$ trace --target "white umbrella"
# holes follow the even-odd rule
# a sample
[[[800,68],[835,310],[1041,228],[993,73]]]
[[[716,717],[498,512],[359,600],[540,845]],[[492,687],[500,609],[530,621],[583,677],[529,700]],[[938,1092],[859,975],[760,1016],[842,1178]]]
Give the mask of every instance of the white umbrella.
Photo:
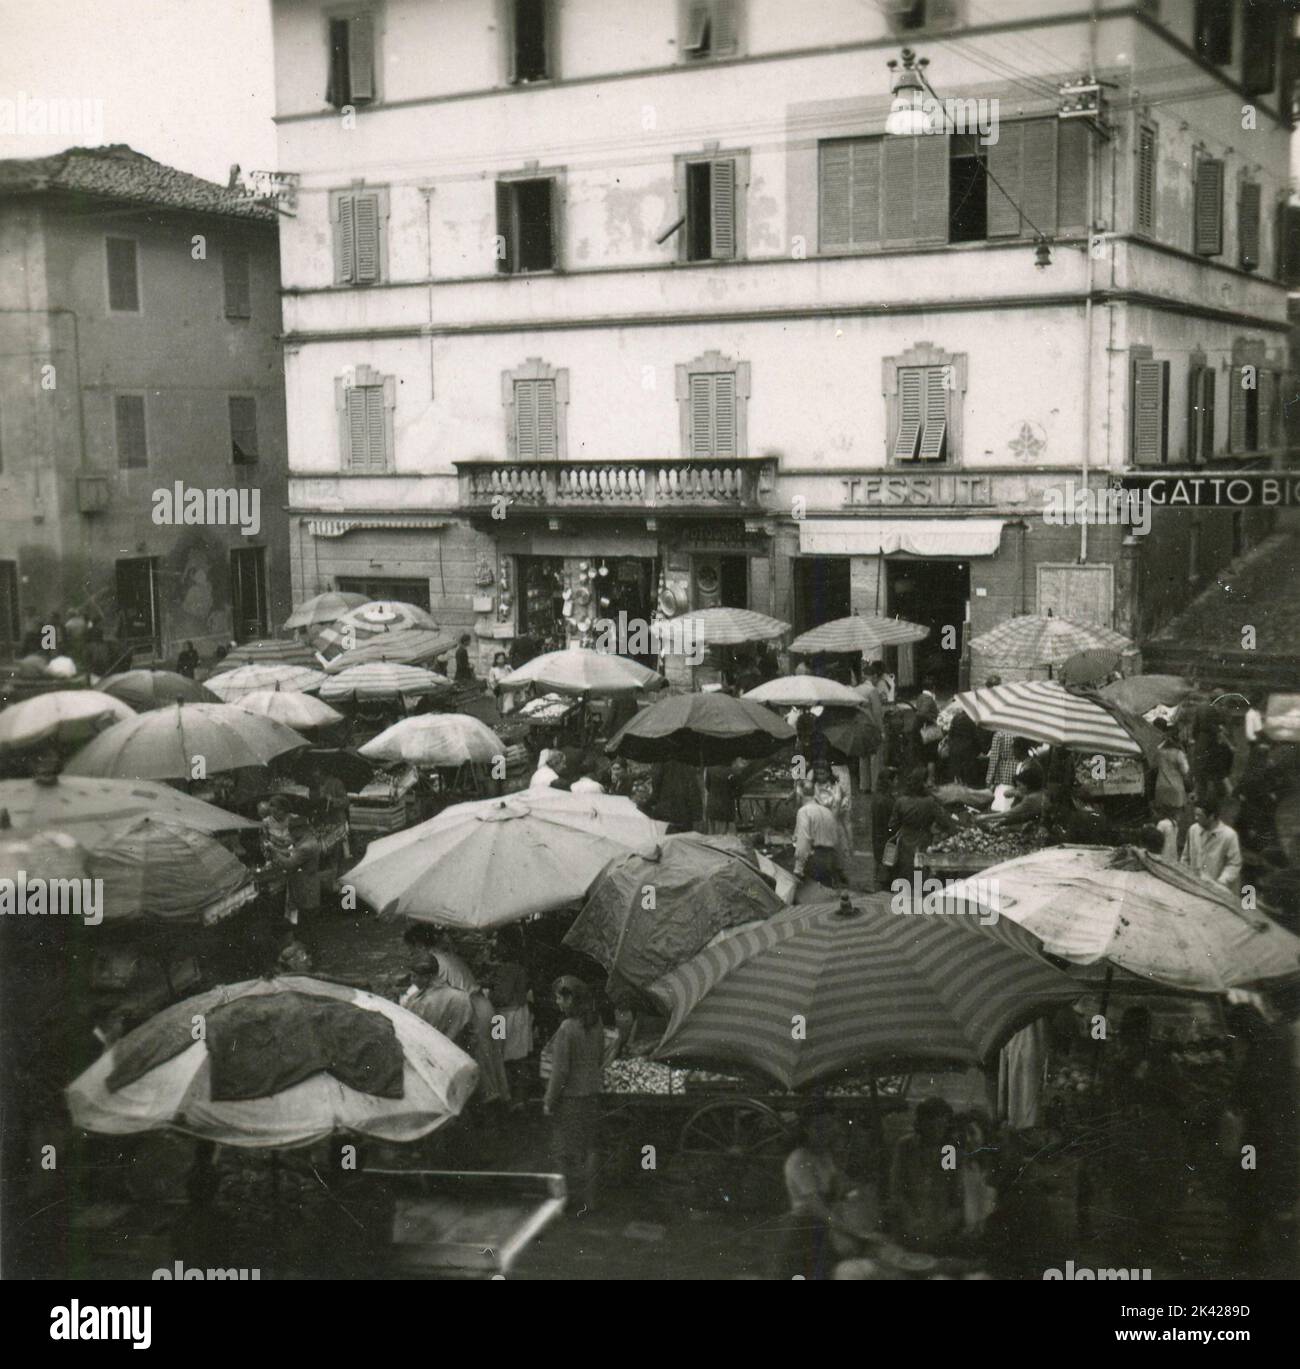
[[[299,731],[329,726],[342,720],[342,715],[322,701],[302,692],[275,688],[253,691],[235,699],[233,705],[252,715],[266,718]]]
[[[431,767],[457,767],[469,763],[489,764],[505,753],[506,748],[500,737],[479,720],[464,714],[433,714],[402,719],[386,729],[359,749],[359,754],[371,760]]]
[[[663,683],[662,676],[630,659],[581,647],[538,655],[502,681],[502,688],[511,689],[533,684],[561,693],[604,697],[638,692],[656,687]]]
[[[863,698],[853,689],[832,680],[812,675],[792,675],[771,680],[746,692],[743,697],[756,702],[782,706],[812,707],[819,705],[845,706],[855,708],[863,707]]]
[[[394,699],[405,696],[424,696],[440,692],[451,685],[446,677],[420,667],[384,662],[375,662],[350,667],[326,679],[319,689],[320,697],[327,701]]]
[[[302,628],[324,627],[336,621],[346,613],[370,602],[365,595],[351,592],[327,591],[313,596],[297,606],[283,625],[287,631]]]
[[[52,690],[0,710],[0,754],[25,750],[42,744],[79,745],[117,722],[136,717],[135,711],[121,701],[98,690]]]
[[[205,685],[222,702],[235,703],[248,694],[263,690],[314,691],[326,680],[325,672],[303,666],[278,664],[265,665],[244,665],[210,677]]]
[[[795,654],[812,655],[823,653],[857,653],[874,651],[886,646],[895,646],[924,640],[929,634],[928,627],[903,620],[876,615],[854,615],[830,621],[802,634],[791,643],[790,651]]]

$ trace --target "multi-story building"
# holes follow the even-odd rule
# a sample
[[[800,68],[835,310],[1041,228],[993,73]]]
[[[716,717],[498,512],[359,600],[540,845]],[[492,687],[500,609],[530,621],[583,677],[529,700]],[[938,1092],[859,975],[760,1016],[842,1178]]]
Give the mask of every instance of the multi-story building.
[[[121,145],[0,163],[0,658],[29,624],[81,608],[143,657],[172,656],[186,639],[201,647],[265,634],[289,613],[286,500],[286,450],[276,211],[246,195],[162,165]]]
[[[1209,574],[1266,529],[1268,513],[1161,513],[1146,537],[1117,522],[1081,526],[1044,517],[1050,494],[1100,486],[1133,466],[1264,465],[1282,460],[1288,294],[1279,279],[1278,208],[1288,193],[1293,19],[1283,3],[1076,0],[482,0],[274,0],[280,168],[301,176],[298,215],[281,223],[295,592],[357,587],[427,603],[444,622],[475,627],[483,651],[597,615],[734,603],[773,613],[801,629],[854,610],[895,612],[935,628],[915,666],[956,682],[968,640],[1013,613],[1053,610],[1143,636],[1168,619]],[[944,111],[897,61],[911,47]]]

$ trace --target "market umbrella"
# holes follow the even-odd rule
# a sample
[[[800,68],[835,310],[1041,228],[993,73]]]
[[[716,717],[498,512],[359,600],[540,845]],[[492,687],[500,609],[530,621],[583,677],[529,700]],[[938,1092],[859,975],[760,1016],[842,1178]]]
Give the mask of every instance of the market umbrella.
[[[85,742],[113,725],[136,717],[134,710],[117,698],[94,689],[73,689],[45,693],[9,706],[0,712],[0,754],[23,751],[41,745],[75,746]]]
[[[424,823],[372,842],[363,860],[343,877],[366,902],[380,911],[467,929],[496,927],[579,900],[608,860],[624,851],[651,845],[663,838],[667,826],[644,817],[627,798],[545,789],[513,794],[504,798],[456,804]]]
[[[1132,647],[1132,642],[1121,634],[1100,626],[1049,615],[1021,615],[1012,617],[990,631],[972,639],[970,646],[1004,668],[1032,669],[1060,665],[1076,653],[1095,648],[1108,648],[1116,652],[1122,652]]]
[[[670,619],[661,619],[651,625],[651,637],[661,641],[667,647],[682,654],[682,647],[690,642],[705,647],[731,646],[777,638],[791,630],[789,624],[752,610],[726,607],[715,607],[696,611]]]
[[[1191,682],[1180,676],[1163,674],[1131,676],[1102,686],[1099,692],[1101,697],[1119,705],[1131,713],[1144,715],[1159,707],[1172,708],[1182,703],[1193,691],[1194,687]]]
[[[332,703],[338,701],[395,700],[402,697],[428,696],[448,689],[451,682],[445,677],[420,667],[382,662],[375,662],[351,667],[329,678],[320,686],[319,694],[322,699]]]
[[[1156,728],[1114,706],[1105,707],[1097,697],[1069,690],[1055,680],[1015,682],[956,695],[958,703],[975,722],[986,729],[1006,732],[1074,750],[1114,755],[1146,757],[1164,740]]]
[[[853,614],[821,625],[795,638],[790,647],[791,653],[802,654],[873,652],[883,647],[919,642],[929,635],[928,627],[903,620],[876,615]]]
[[[851,916],[842,915],[839,905],[823,903],[790,908],[754,928],[739,930],[657,980],[649,990],[670,1015],[669,1026],[655,1054],[661,1058],[704,1061],[755,1071],[785,1089],[804,1088],[867,1065],[884,1074],[946,1066],[982,1066],[1018,1029],[1077,997],[1081,987],[1050,967],[994,940],[976,941],[946,918],[896,914],[888,894],[851,899]]]
[[[172,671],[144,669],[135,669],[105,677],[97,684],[100,691],[118,699],[138,713],[180,702],[219,702],[219,697],[205,685]]]
[[[206,685],[220,702],[234,703],[246,695],[263,690],[276,689],[305,692],[318,690],[327,677],[323,671],[308,666],[279,664],[245,665],[210,677]]]
[[[213,675],[206,682],[211,689],[213,676],[245,665],[294,665],[317,669],[319,665],[314,651],[308,644],[292,639],[265,639],[239,645],[232,648],[224,659],[214,667]]]
[[[658,687],[664,683],[662,676],[630,659],[580,647],[538,655],[502,681],[501,688],[511,689],[533,684],[564,694],[605,697],[630,694]]]
[[[478,720],[462,714],[433,714],[402,719],[386,729],[359,749],[359,754],[373,762],[406,763],[429,767],[458,767],[465,764],[490,764],[505,753],[505,744],[494,732]]]
[[[383,633],[330,659],[325,668],[329,673],[337,673],[352,666],[380,661],[404,664],[418,664],[432,660],[455,650],[457,638],[437,629],[409,628],[404,630]]]
[[[1056,678],[1066,685],[1086,686],[1103,684],[1119,667],[1121,660],[1120,653],[1111,648],[1089,648],[1069,656],[1056,673]]]
[[[755,758],[767,756],[781,744],[796,737],[795,730],[761,704],[718,692],[672,695],[641,710],[622,727],[606,745],[606,753],[622,755],[634,761],[651,762],[674,759],[698,766],[724,764],[738,757]]]
[[[13,831],[78,828],[86,824],[105,826],[139,815],[165,813],[169,819],[205,833],[254,828],[257,824],[163,784],[150,781],[82,777],[63,773],[51,782],[34,779],[0,780],[0,827],[6,818]]]
[[[68,1087],[65,1094],[74,1124],[85,1131],[121,1135],[164,1129],[225,1145],[253,1148],[304,1146],[341,1131],[399,1143],[424,1137],[460,1113],[476,1085],[478,1070],[472,1059],[418,1016],[377,995],[315,978],[288,976],[223,986],[169,1007],[118,1041]],[[204,1022],[203,1038],[194,1040],[194,1021]]]
[[[372,779],[376,768],[374,763],[363,758],[356,750],[349,748],[311,747],[311,749],[292,752],[278,759],[275,765],[292,776],[299,776],[305,781],[309,780],[312,771],[319,771],[325,775],[339,779],[349,792],[356,793],[363,789]]]
[[[232,705],[252,715],[266,718],[298,731],[330,726],[343,720],[343,716],[327,704],[304,692],[275,688],[252,691],[235,699]]]
[[[1267,702],[1263,723],[1264,736],[1273,742],[1300,742],[1300,693],[1277,693],[1271,695]]]
[[[804,707],[836,705],[857,709],[862,707],[863,699],[854,689],[829,679],[809,674],[780,677],[766,682],[746,692],[743,697],[754,702],[785,707],[799,706]]]
[[[349,611],[370,602],[365,595],[351,592],[327,591],[312,596],[296,607],[283,625],[285,630],[308,629],[326,626],[333,623]]]
[[[592,885],[579,915],[562,944],[597,960],[615,979],[641,988],[696,954],[724,929],[771,916],[785,905],[753,865],[691,833],[669,836],[654,847],[617,856],[608,863]]]
[[[230,704],[179,704],[143,714],[112,726],[78,751],[65,766],[66,773],[85,776],[190,780],[196,778],[195,762],[201,758],[205,775],[263,765],[280,754],[308,744],[300,735],[276,722],[248,714]]]
[[[323,654],[334,655],[353,648],[381,634],[393,633],[413,628],[436,630],[438,625],[428,612],[414,605],[399,601],[370,601],[363,605],[349,610],[315,637],[314,644]]]
[[[1068,847],[1047,848],[991,867],[975,878],[949,883],[933,911],[979,910],[981,915],[947,918],[1002,941],[1018,941],[1017,930],[1028,934],[1042,951],[1078,965],[1107,964],[1179,990],[1216,993],[1300,972],[1300,940],[1260,912],[1243,910],[1241,901],[1221,886],[1193,875],[1187,868],[1136,848]],[[997,914],[995,920],[983,915],[983,909]]]

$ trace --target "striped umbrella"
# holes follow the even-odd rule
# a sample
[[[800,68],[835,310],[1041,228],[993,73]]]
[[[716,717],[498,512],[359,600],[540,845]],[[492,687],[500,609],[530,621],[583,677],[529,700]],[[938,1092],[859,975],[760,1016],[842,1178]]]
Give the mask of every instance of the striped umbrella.
[[[321,631],[314,640],[314,644],[323,654],[331,655],[352,649],[379,635],[398,632],[413,628],[437,630],[438,624],[427,611],[411,604],[398,601],[371,601],[345,613],[332,624]]]
[[[692,644],[708,647],[737,645],[781,637],[791,629],[789,624],[752,610],[726,607],[718,607],[699,610],[670,619],[662,619],[651,625],[651,635],[660,642],[662,648],[675,654],[692,654],[690,648]]]
[[[207,688],[215,694],[220,702],[235,703],[245,696],[254,692],[279,689],[304,692],[318,689],[327,676],[322,671],[299,665],[245,665],[212,677],[207,681]]]
[[[352,666],[374,662],[389,662],[401,664],[420,664],[444,655],[456,647],[456,637],[440,630],[423,628],[410,628],[382,633],[349,650],[345,651],[329,660],[325,668],[328,673],[337,673]]]
[[[175,672],[163,670],[137,669],[108,676],[100,681],[98,687],[102,692],[120,700],[139,713],[178,702],[220,702],[219,698],[203,684]]]
[[[73,746],[83,743],[116,723],[136,717],[134,710],[120,700],[98,690],[74,689],[45,693],[12,705],[0,712],[0,754],[17,752],[45,744]]]
[[[350,667],[339,673],[328,677],[319,690],[319,697],[328,702],[377,700],[430,695],[450,687],[450,681],[434,672],[415,666],[391,663],[376,662]]]
[[[242,644],[232,648],[213,674],[222,673],[244,665],[264,665],[279,664],[305,666],[311,668],[317,668],[319,664],[312,648],[307,644],[299,641],[286,639],[267,639]],[[211,677],[205,683],[212,688]]]
[[[798,637],[791,644],[791,651],[796,654],[871,652],[886,646],[893,646],[921,641],[929,635],[930,628],[896,618],[856,614],[820,625]]]
[[[746,692],[743,697],[754,702],[785,707],[807,707],[835,705],[857,709],[863,706],[863,698],[853,689],[832,680],[812,675],[794,675],[773,679]]]
[[[283,625],[285,630],[306,629],[324,627],[334,622],[351,610],[370,602],[364,594],[336,591],[327,591],[311,597],[295,608],[293,612]]]
[[[1126,717],[1124,723],[1094,699],[1069,690],[1054,680],[1013,682],[956,695],[958,703],[975,722],[989,730],[1002,731],[1075,750],[1122,756],[1143,756],[1143,747],[1138,743],[1143,729],[1154,731],[1140,719]],[[1158,745],[1156,737],[1147,740]]]
[[[276,688],[252,691],[237,698],[232,705],[252,715],[269,719],[297,731],[301,731],[330,726],[343,720],[342,715],[322,701],[303,692]]]
[[[582,648],[573,648],[538,655],[501,682],[506,690],[533,683],[559,693],[605,697],[630,694],[657,687],[664,683],[662,676],[632,660],[620,656]]]
[[[1118,632],[1093,624],[1075,622],[1049,615],[1017,615],[971,641],[970,646],[1004,668],[1030,669],[1060,665],[1076,653],[1097,648],[1109,648],[1119,653],[1131,649],[1134,643]]]
[[[1066,685],[1090,686],[1103,684],[1119,668],[1121,660],[1120,653],[1111,648],[1091,648],[1075,653],[1067,658],[1056,673],[1056,678]]]
[[[402,719],[386,729],[360,748],[359,754],[372,761],[399,763],[403,762],[428,767],[458,767],[464,764],[490,764],[505,753],[506,747],[497,734],[477,719],[461,714],[452,713],[427,715]]]
[[[649,990],[670,1015],[669,1025],[656,1053],[661,1058],[707,1061],[754,1071],[786,1089],[804,1088],[867,1065],[882,1073],[940,1066],[976,1066],[987,1062],[1017,1029],[1077,997],[1081,987],[1040,962],[998,942],[978,940],[946,918],[895,914],[887,894],[853,899],[853,914],[845,917],[833,903],[799,906],[777,914],[759,927],[737,931],[654,982]]]

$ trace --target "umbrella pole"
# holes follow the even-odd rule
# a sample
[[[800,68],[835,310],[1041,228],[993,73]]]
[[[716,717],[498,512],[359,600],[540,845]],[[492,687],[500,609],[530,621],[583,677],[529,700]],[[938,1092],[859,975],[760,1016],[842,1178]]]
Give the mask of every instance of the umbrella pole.
[[[1103,988],[1099,1014],[1101,1018],[1105,1020],[1112,989],[1114,973],[1113,963],[1108,963]],[[1100,1075],[1105,1039],[1104,1035],[1098,1040],[1094,1060],[1092,1081],[1095,1086]]]

